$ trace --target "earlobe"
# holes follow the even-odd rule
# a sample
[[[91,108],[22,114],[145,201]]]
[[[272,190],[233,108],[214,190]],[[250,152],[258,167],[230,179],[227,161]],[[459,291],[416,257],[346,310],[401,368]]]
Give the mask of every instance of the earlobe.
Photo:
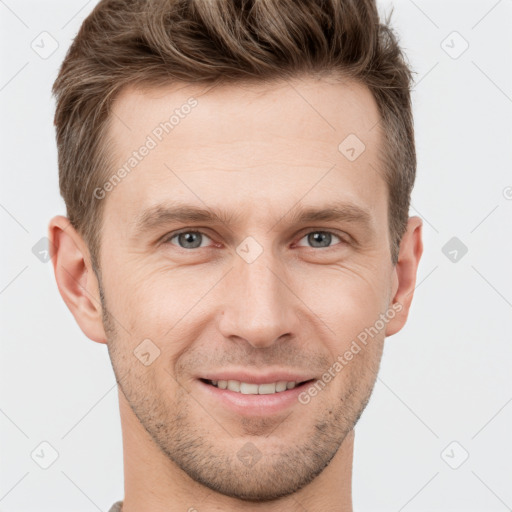
[[[102,321],[102,310],[97,279],[91,264],[88,250],[85,243],[66,217],[62,216],[57,216],[51,219],[48,229],[48,237],[50,241],[51,253],[55,277],[60,294],[83,332],[91,340],[101,343],[107,343]]]
[[[423,251],[422,234],[422,221],[420,217],[415,216],[409,218],[407,229],[401,241],[398,261],[393,272],[393,297],[389,306],[395,310],[395,316],[387,325],[385,336],[390,336],[400,331],[406,323],[412,300],[416,283],[417,272],[420,259]]]

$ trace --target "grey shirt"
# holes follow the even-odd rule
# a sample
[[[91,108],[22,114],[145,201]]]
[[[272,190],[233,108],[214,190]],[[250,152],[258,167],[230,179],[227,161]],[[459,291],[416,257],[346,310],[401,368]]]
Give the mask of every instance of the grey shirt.
[[[122,506],[123,502],[121,501],[119,501],[115,503],[114,504],[109,511],[110,512],[122,512]]]

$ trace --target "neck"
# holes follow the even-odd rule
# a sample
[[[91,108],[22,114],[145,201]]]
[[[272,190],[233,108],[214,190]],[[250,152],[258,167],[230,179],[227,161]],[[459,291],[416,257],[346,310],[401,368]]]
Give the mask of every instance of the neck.
[[[161,451],[136,417],[120,390],[119,398],[123,439],[124,474],[125,497],[123,501],[123,512],[140,512],[144,510],[155,512],[173,512],[177,511],[198,512],[295,512],[300,509],[310,512],[352,512],[351,481],[354,438],[354,430],[348,434],[331,462],[311,483],[294,493],[274,501],[260,502],[250,502],[223,495],[206,487],[192,479]]]

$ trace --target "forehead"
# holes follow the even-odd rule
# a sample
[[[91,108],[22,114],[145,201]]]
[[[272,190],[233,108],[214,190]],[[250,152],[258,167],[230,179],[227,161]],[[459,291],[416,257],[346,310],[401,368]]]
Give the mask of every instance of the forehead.
[[[114,104],[108,134],[115,164],[109,175],[119,174],[123,175],[108,192],[106,210],[120,222],[131,223],[146,209],[169,200],[179,200],[198,206],[231,206],[239,211],[250,211],[263,205],[272,211],[273,220],[279,208],[286,210],[302,198],[314,204],[339,198],[375,208],[386,194],[380,161],[381,137],[378,107],[370,91],[359,83],[311,78],[268,84],[233,84],[217,86],[182,84],[141,89],[130,88],[124,89]]]

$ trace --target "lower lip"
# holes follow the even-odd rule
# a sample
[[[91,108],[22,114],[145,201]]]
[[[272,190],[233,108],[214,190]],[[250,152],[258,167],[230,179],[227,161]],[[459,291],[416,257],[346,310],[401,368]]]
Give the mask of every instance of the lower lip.
[[[284,411],[285,409],[290,407],[294,404],[298,403],[298,397],[313,381],[309,381],[288,390],[272,394],[244,394],[226,389],[222,389],[199,380],[197,380],[201,389],[212,399],[217,401],[238,414],[254,416],[265,416]]]

